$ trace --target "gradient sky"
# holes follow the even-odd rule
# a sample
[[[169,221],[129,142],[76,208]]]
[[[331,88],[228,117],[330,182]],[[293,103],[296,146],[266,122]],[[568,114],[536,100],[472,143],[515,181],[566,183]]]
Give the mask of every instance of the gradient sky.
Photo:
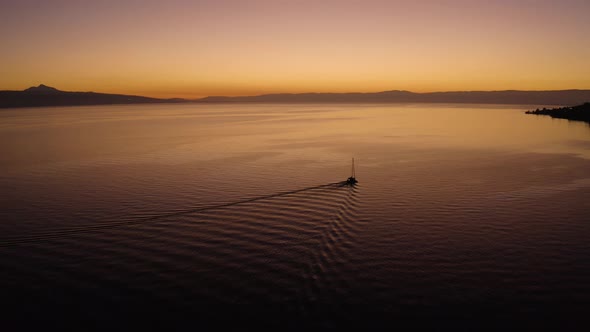
[[[330,92],[409,90],[418,92],[451,90],[552,89],[590,89],[590,0],[534,1],[530,0],[414,1],[345,1],[254,0],[168,1],[3,0],[0,5],[0,90],[19,90],[42,83],[65,90],[138,94],[159,97],[198,97],[210,95],[246,95],[281,92]]]

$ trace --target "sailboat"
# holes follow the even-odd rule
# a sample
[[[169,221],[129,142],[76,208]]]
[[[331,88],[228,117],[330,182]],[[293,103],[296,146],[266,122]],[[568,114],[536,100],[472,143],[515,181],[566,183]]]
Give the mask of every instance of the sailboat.
[[[351,176],[346,180],[346,184],[351,186],[356,184],[358,182],[355,177],[355,173],[354,158],[352,158],[352,169]]]

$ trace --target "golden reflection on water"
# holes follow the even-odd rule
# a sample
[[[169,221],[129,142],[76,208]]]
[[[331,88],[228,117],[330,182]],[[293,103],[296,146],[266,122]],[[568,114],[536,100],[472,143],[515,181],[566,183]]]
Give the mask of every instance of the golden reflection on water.
[[[590,158],[588,145],[571,143],[588,141],[590,128],[587,124],[522,114],[526,107],[467,105],[338,105],[331,104],[309,105],[186,105],[154,105],[110,106],[6,110],[1,113],[0,136],[4,143],[1,148],[0,165],[4,171],[17,171],[53,163],[133,160],[134,156],[141,155],[152,162],[173,164],[201,160],[212,160],[252,153],[270,153],[276,158],[325,160],[339,161],[360,153],[357,145],[393,145],[421,149],[485,149],[526,152],[568,153]]]

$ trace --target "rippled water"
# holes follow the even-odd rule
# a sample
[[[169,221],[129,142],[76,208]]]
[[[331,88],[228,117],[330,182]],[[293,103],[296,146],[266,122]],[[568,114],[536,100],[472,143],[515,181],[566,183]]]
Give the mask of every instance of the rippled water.
[[[150,327],[216,327],[227,325],[292,328],[321,327],[398,327],[402,323],[440,327],[450,323],[470,328],[518,322],[540,327],[580,328],[590,304],[590,128],[587,124],[522,114],[527,107],[468,105],[259,105],[255,104],[207,105],[182,104],[1,110],[0,115],[0,209],[0,288],[9,323],[81,328],[118,328],[142,323]],[[358,185],[351,187],[341,184],[349,175],[352,156],[357,162]]]

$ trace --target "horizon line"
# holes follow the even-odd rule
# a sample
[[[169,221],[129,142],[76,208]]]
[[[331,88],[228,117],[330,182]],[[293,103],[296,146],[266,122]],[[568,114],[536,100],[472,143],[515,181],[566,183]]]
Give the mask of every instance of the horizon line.
[[[239,98],[254,97],[274,95],[295,95],[318,94],[332,94],[336,95],[355,94],[373,94],[389,92],[403,92],[415,94],[457,93],[491,92],[549,92],[572,91],[590,91],[590,88],[578,88],[556,89],[543,89],[539,90],[533,89],[503,89],[481,90],[440,90],[417,92],[409,90],[402,90],[398,89],[374,91],[363,92],[359,91],[335,92],[319,92],[315,91],[299,92],[273,92],[256,94],[242,95],[207,95],[203,97],[192,98],[176,97],[169,97],[165,98],[159,97],[153,97],[149,95],[131,93],[129,94],[121,92],[104,92],[89,90],[90,91],[72,90],[62,90],[42,83],[36,86],[31,86],[22,90],[0,90],[0,92],[23,92],[29,89],[45,87],[54,89],[60,92],[83,93],[111,94],[118,95],[124,95],[166,100],[173,99],[181,99],[191,101],[195,101],[208,98]]]

